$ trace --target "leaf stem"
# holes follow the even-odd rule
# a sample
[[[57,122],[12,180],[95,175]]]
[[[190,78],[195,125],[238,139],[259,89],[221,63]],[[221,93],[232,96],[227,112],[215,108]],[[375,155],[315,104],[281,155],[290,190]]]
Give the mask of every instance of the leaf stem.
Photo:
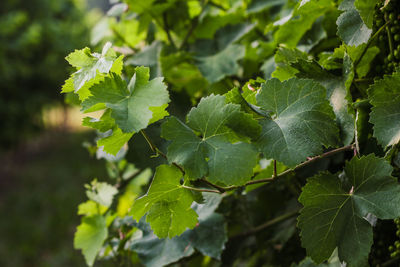
[[[164,153],[159,149],[158,148],[146,133],[144,130],[140,130],[141,133],[143,137],[144,137],[152,151],[152,152],[156,154],[156,156],[160,155],[165,159],[168,161],[167,155]],[[184,176],[185,172],[182,166],[178,165],[177,163],[173,162],[172,164],[176,167],[181,171]]]
[[[356,109],[356,116],[354,125],[355,131],[355,147],[356,153],[359,157],[360,153],[360,149],[358,139],[358,131],[357,126],[359,115],[359,111],[360,110]]]
[[[217,190],[207,189],[200,188],[188,187],[190,186],[181,185],[182,188],[188,189],[193,191],[204,192],[218,193],[220,194],[221,192]]]
[[[231,238],[241,238],[250,236],[255,234],[271,226],[295,216],[299,213],[300,209],[295,209],[297,210],[292,211],[277,217],[266,222],[265,223],[251,229],[247,231],[234,236]]]
[[[167,37],[171,45],[176,49],[177,49],[177,47],[175,43],[172,38],[169,27],[167,19],[167,13],[164,12],[163,15],[163,26],[164,24],[163,28],[167,35]]]
[[[382,27],[378,29],[375,33],[368,41],[366,46],[359,57],[354,63],[354,69],[356,69],[356,68],[365,54],[372,42],[380,33],[382,31],[392,22],[388,21]]]
[[[277,163],[275,159],[273,162],[273,177],[276,178],[277,176]]]
[[[388,25],[386,27],[386,29],[388,37],[390,53],[392,56],[393,58],[394,56],[393,42],[393,38],[392,36],[389,28]],[[389,17],[388,19],[388,14],[386,11],[384,14],[384,19],[385,17],[386,24],[389,24],[390,22]]]
[[[204,13],[207,2],[203,0],[202,3],[202,8],[200,14],[191,20],[191,24],[189,29],[182,42],[178,50],[182,50],[186,45],[190,37],[194,31],[197,26],[199,22],[199,19],[202,15]]]

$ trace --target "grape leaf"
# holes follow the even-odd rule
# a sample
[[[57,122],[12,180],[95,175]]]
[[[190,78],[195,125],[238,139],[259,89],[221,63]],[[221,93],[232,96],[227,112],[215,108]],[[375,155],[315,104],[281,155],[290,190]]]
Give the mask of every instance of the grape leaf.
[[[100,215],[96,215],[88,217],[83,217],[81,224],[77,228],[74,239],[74,249],[81,249],[86,261],[89,266],[93,266],[94,261],[102,246],[108,234],[107,226],[106,225],[106,221],[104,217]]]
[[[245,47],[241,45],[235,45],[230,45],[223,50],[213,55],[201,57],[196,57],[196,65],[205,78],[211,83],[217,82],[225,77],[230,75],[237,74],[239,70],[238,60],[244,57],[245,53]]]
[[[322,152],[322,147],[335,146],[338,141],[338,129],[334,121],[334,114],[326,98],[326,90],[318,83],[311,80],[293,78],[287,81],[281,82],[277,79],[272,79],[263,84],[259,94],[256,97],[258,105],[265,110],[272,112],[272,116],[266,118],[261,121],[262,129],[262,133],[260,138],[257,143],[266,158],[273,158],[291,167],[303,161],[308,157],[316,155]]]
[[[141,231],[143,235],[138,238],[133,239],[131,244],[130,249],[136,252],[139,257],[141,262],[147,267],[158,267],[165,266],[169,264],[177,261],[182,258],[192,255],[194,253],[194,249],[188,241],[180,236],[176,236],[172,238],[159,239],[151,230],[148,224],[144,223],[142,219],[137,226]]]
[[[99,119],[89,117],[85,117],[82,122],[82,125],[85,126],[93,128],[101,132],[105,132],[113,128],[115,124],[114,120],[111,116],[111,109],[107,109],[102,115]]]
[[[344,166],[344,177],[340,178],[342,175],[326,173],[319,174],[309,179],[300,196],[299,200],[304,206],[298,219],[298,225],[301,231],[302,244],[315,262],[320,263],[328,258],[337,246],[340,261],[345,261],[349,267],[354,266],[367,266],[368,254],[373,241],[372,228],[366,219],[367,214],[371,214],[381,219],[393,219],[400,216],[400,187],[395,178],[391,177],[392,169],[389,163],[382,158],[378,158],[371,154],[360,158],[354,158]]]
[[[281,25],[274,35],[276,42],[282,44],[286,44],[290,48],[294,48],[298,43],[304,34],[310,29],[317,18],[322,16],[328,11],[333,9],[333,2],[329,0],[322,0],[318,1],[301,1],[292,13],[287,19],[289,19],[282,25]]]
[[[204,255],[212,257],[219,260],[223,250],[228,239],[226,225],[224,216],[215,212],[219,205],[223,196],[212,193],[203,193],[205,204],[194,204],[193,208],[199,216],[199,224],[193,229],[185,232],[182,237],[190,241],[190,244]]]
[[[108,73],[111,69],[114,63],[117,58],[117,56],[113,49],[111,49],[111,43],[107,43],[103,48],[102,54],[94,53],[92,54],[89,48],[85,48],[80,50],[76,50],[67,56],[66,59],[72,66],[78,69],[72,76],[73,86],[75,92],[79,91],[85,84],[87,82],[95,78],[98,72],[101,73]]]
[[[126,133],[122,132],[122,130],[118,128],[115,128],[109,136],[102,138],[97,141],[97,146],[102,148],[105,152],[110,154],[116,156],[123,146],[130,140],[134,133],[134,132],[130,133]]]
[[[391,75],[385,75],[383,79],[377,81],[369,88],[368,93],[370,101],[372,105],[372,111],[370,114],[370,121],[374,126],[374,135],[377,139],[379,143],[386,147],[399,143],[400,139],[400,90],[398,85],[400,84],[400,72],[396,72]]]
[[[142,66],[150,67],[151,77],[160,77],[162,76],[161,67],[159,63],[159,59],[162,48],[162,43],[157,41],[156,41],[151,44],[151,45],[146,47],[141,51],[130,58],[126,60],[125,64],[127,65],[131,65]]]
[[[368,28],[372,29],[374,16],[375,9],[374,8],[377,3],[377,1],[375,0],[355,0],[354,4],[355,4],[356,9],[358,10],[361,17],[363,21],[366,25]]]
[[[125,133],[136,132],[147,127],[153,116],[152,107],[159,107],[169,103],[169,95],[165,84],[162,83],[162,78],[158,78],[148,81],[149,77],[149,69],[146,67],[138,67],[128,86],[118,75],[112,74],[111,77],[106,77],[104,81],[93,86],[90,90],[92,95],[82,103],[83,109],[86,110],[93,106],[101,103],[105,103],[107,107],[111,109],[111,115],[120,129]]]
[[[241,112],[239,104],[225,104],[225,96],[216,95],[212,95],[202,99],[197,107],[192,109],[187,117],[188,125],[186,125],[174,117],[168,119],[162,126],[162,137],[173,142],[169,145],[167,155],[170,162],[174,162],[180,164],[184,167],[189,178],[199,178],[208,175],[210,181],[215,182],[220,182],[226,184],[242,184],[249,180],[253,173],[253,167],[256,165],[257,153],[253,146],[244,142],[237,142],[238,137],[230,127],[234,128],[240,125],[240,127],[250,127],[254,126],[252,118]],[[200,137],[196,135],[197,132],[201,134]]]
[[[93,185],[93,189],[91,190],[86,191],[86,194],[89,199],[98,203],[106,207],[109,207],[112,203],[112,202],[114,195],[118,193],[118,190],[113,186],[104,182],[95,182]]]
[[[378,47],[374,46],[370,47],[365,51],[367,52],[363,52],[367,45],[363,44],[356,47],[352,46],[348,46],[344,45],[345,49],[350,57],[351,57],[352,62],[356,62],[360,57],[362,54],[362,57],[357,66],[356,72],[357,72],[359,78],[361,78],[367,75],[371,67],[371,64],[375,57],[378,55],[380,51]],[[343,47],[341,47],[337,49],[341,49]]]
[[[368,41],[372,33],[372,29],[369,29],[365,24],[356,8],[355,9],[354,2],[356,0],[345,0],[339,5],[339,10],[345,11],[338,17],[337,22],[338,29],[337,33],[340,38],[348,45],[352,46],[353,45],[357,46]]]
[[[164,165],[160,165],[157,169],[151,185],[146,195],[136,200],[132,207],[131,213],[134,219],[138,221],[147,213],[146,220],[150,225],[156,235],[161,238],[168,237],[172,238],[183,233],[186,229],[195,227],[197,220],[197,213],[190,207],[194,199],[194,197],[191,191],[182,187],[180,181],[182,174],[179,169],[173,166]]]
[[[253,0],[248,6],[247,10],[246,10],[248,14],[257,13],[266,10],[266,9],[278,6],[282,6],[282,5],[286,4],[287,0],[272,0],[268,1],[260,0]]]
[[[340,136],[343,144],[348,145],[354,140],[354,118],[348,103],[352,102],[349,90],[346,85],[347,81],[353,78],[354,74],[352,71],[352,65],[347,55],[345,58],[345,56],[343,64],[342,76],[337,76],[330,73],[316,62],[299,59],[295,62],[289,64],[298,71],[296,76],[300,78],[308,78],[318,82],[327,89],[327,97],[332,107],[335,114],[337,123],[340,128]]]
[[[308,59],[308,54],[297,49],[291,49],[284,47],[280,47],[277,51],[274,57],[276,65],[277,65],[275,70],[271,75],[272,77],[277,78],[281,81],[283,81],[291,78],[294,77],[297,72],[298,74],[298,70],[290,66],[290,63],[295,62],[301,59],[306,60]]]

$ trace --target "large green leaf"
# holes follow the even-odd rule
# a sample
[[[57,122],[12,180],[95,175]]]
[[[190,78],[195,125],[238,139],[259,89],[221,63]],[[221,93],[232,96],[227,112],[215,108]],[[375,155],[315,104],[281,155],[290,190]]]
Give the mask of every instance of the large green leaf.
[[[367,266],[368,254],[373,241],[372,228],[366,218],[367,214],[371,214],[381,219],[392,219],[400,216],[400,187],[395,178],[391,177],[392,167],[382,158],[378,158],[371,154],[360,158],[354,158],[345,164],[344,175],[326,173],[322,173],[309,179],[307,184],[304,188],[299,200],[304,206],[298,219],[298,225],[301,230],[302,243],[313,260],[319,263],[329,258],[335,248],[338,247],[339,260],[347,262],[347,266]]]
[[[86,261],[89,266],[92,266],[96,257],[100,250],[108,234],[107,226],[106,225],[106,221],[104,217],[100,215],[96,215],[92,216],[83,218],[81,224],[77,228],[74,239],[74,247],[77,249],[81,249]]]
[[[292,167],[310,157],[318,154],[322,152],[323,146],[327,147],[336,145],[338,141],[338,129],[334,121],[334,114],[326,98],[326,90],[318,83],[311,80],[293,78],[287,81],[281,82],[277,79],[268,80],[262,87],[260,93],[256,96],[258,105],[266,111],[271,112],[271,117],[267,117],[261,121],[262,127],[262,133],[260,138],[257,143],[265,157],[275,159],[290,167]]]
[[[186,125],[174,117],[168,119],[162,126],[162,135],[165,139],[173,141],[168,148],[167,156],[170,162],[174,162],[182,165],[190,178],[200,178],[204,176],[208,176],[210,181],[228,184],[243,184],[250,179],[253,173],[253,167],[256,165],[257,153],[253,146],[244,142],[238,142],[238,137],[232,129],[238,126],[252,128],[257,132],[260,128],[251,116],[240,111],[240,106],[235,104],[225,104],[225,96],[212,95],[202,99],[197,107],[192,109],[187,117],[188,125]]]
[[[157,169],[151,185],[146,195],[136,200],[132,207],[131,213],[134,219],[138,221],[147,213],[146,220],[150,225],[156,235],[161,238],[168,237],[172,238],[183,233],[186,229],[195,227],[198,221],[196,212],[191,207],[194,197],[191,191],[182,187],[180,183],[182,175],[179,169],[173,166],[164,165],[160,165]]]
[[[379,143],[386,147],[399,143],[400,139],[400,86],[399,88],[400,80],[400,72],[396,72],[391,75],[387,75],[381,80],[379,80],[372,85],[368,91],[370,102],[373,106],[370,116],[370,121],[374,126],[374,135],[377,139]]]
[[[169,102],[169,95],[165,84],[162,83],[162,78],[155,78],[149,82],[149,69],[146,67],[138,67],[128,86],[119,76],[114,74],[110,77],[106,77],[104,81],[93,86],[90,90],[92,95],[81,104],[85,110],[95,105],[104,104],[111,109],[111,115],[120,129],[125,133],[136,132],[147,127],[153,116],[152,108],[163,106]]]
[[[369,29],[362,19],[357,9],[355,8],[354,3],[355,0],[344,0],[339,7],[340,10],[344,11],[337,19],[338,32],[337,33],[340,37],[346,44],[351,46],[353,45],[357,46],[368,41],[372,33],[372,29]]]

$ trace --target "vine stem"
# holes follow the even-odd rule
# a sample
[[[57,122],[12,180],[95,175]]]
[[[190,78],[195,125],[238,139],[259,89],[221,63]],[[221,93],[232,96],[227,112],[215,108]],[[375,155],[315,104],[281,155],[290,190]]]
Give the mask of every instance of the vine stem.
[[[163,13],[163,22],[164,26],[163,28],[167,35],[167,37],[170,43],[174,48],[175,49],[177,49],[177,47],[175,43],[172,38],[169,28],[167,17],[166,13]]]
[[[368,49],[372,42],[380,33],[382,31],[392,22],[388,21],[383,25],[383,26],[378,29],[375,33],[368,41],[366,46],[359,57],[354,63],[354,69],[356,69],[357,65],[358,65]]]
[[[388,37],[390,53],[392,56],[393,57],[394,57],[393,44],[393,38],[392,36],[389,28],[388,25],[386,27],[386,29]],[[384,16],[386,23],[387,25],[390,22],[390,20],[389,20],[387,12],[386,13],[385,11]]]
[[[354,149],[354,144],[353,144],[346,146],[329,151],[320,155],[314,157],[304,162],[299,164],[293,168],[287,170],[281,173],[276,176],[274,176],[267,178],[257,180],[253,180],[249,181],[243,185],[235,186],[224,187],[225,191],[230,191],[236,189],[236,188],[245,187],[249,185],[270,182],[275,180],[278,178],[295,171],[301,168],[310,164],[319,159],[325,158],[341,152]]]
[[[216,188],[219,192],[219,193],[223,193],[227,191],[224,189],[225,188],[212,183],[204,178],[202,178],[201,181],[212,187]]]
[[[250,236],[255,234],[271,226],[286,220],[297,215],[299,213],[300,209],[299,209],[292,211],[277,217],[266,222],[245,232],[238,234],[232,237],[233,238],[242,238]]]
[[[197,188],[191,187],[183,185],[180,186],[183,188],[188,189],[193,191],[204,192],[218,193],[218,194],[222,193],[218,190],[209,189]]]

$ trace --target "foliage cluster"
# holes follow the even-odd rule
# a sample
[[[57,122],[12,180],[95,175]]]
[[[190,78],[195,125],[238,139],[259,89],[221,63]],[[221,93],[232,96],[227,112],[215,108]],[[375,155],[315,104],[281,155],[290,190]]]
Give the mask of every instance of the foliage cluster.
[[[397,63],[378,70],[373,67],[389,55],[396,59],[393,40],[399,23],[399,15],[394,3],[358,0],[307,0],[297,1],[219,0],[209,1],[157,0],[149,1],[128,0],[116,3],[93,31],[93,39],[107,41],[101,53],[92,53],[89,48],[74,51],[66,59],[76,70],[63,86],[62,92],[77,95],[83,113],[104,110],[100,118],[86,117],[82,124],[99,131],[98,144],[89,150],[107,160],[112,180],[105,182],[94,181],[86,186],[88,201],[80,205],[78,213],[83,216],[75,236],[75,247],[82,250],[88,265],[92,266],[96,258],[114,260],[122,264],[140,262],[147,266],[160,266],[179,261],[191,266],[245,265],[314,266],[363,266],[385,264],[398,260],[396,254],[389,255],[389,246],[393,240],[384,239],[389,234],[377,226],[384,221],[400,217],[399,160],[398,145],[400,138],[400,72],[396,71]],[[156,169],[152,180],[150,170],[136,167],[125,159],[129,141],[135,135],[142,135],[156,156],[164,160]],[[186,95],[194,106],[184,117],[174,106],[181,95]],[[164,141],[157,145],[147,133],[149,127],[159,129]],[[381,11],[384,15],[384,23],[376,23]],[[149,181],[150,185],[145,195],[141,196]]]

